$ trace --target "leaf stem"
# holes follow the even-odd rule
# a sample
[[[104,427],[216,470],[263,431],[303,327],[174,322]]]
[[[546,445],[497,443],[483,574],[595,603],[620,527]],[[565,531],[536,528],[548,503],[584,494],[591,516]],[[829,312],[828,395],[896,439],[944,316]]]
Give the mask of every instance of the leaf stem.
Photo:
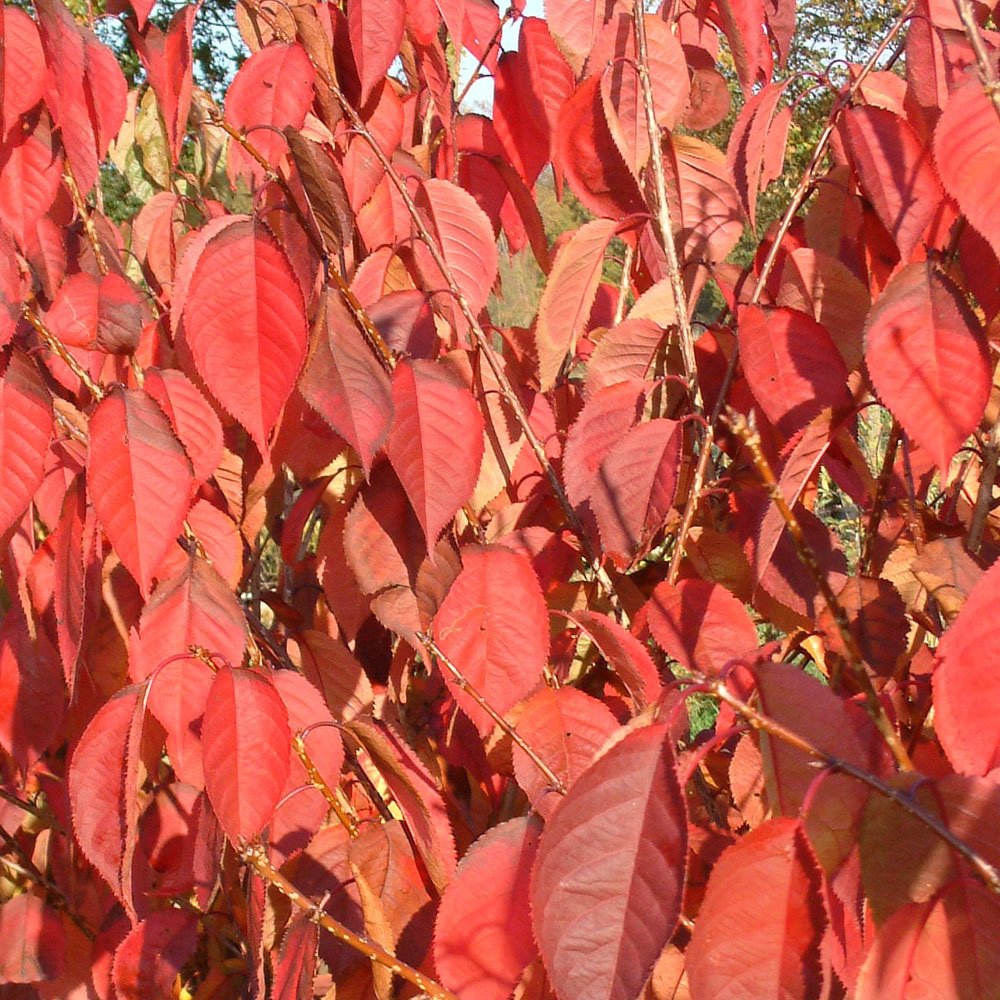
[[[373,962],[380,965],[409,982],[434,1000],[461,1000],[457,996],[438,982],[404,962],[389,951],[369,938],[353,931],[322,910],[320,906],[303,894],[271,864],[262,845],[258,843],[253,843],[241,848],[240,856],[245,863],[307,916],[309,920]]]
[[[840,101],[835,105],[777,228],[749,301],[751,305],[759,303],[777,261],[782,242],[799,210],[812,190],[815,175],[825,155],[833,135],[838,117],[847,106],[911,14],[914,0],[908,1],[880,43],[864,65]],[[706,444],[701,450],[678,532],[667,578],[672,583],[676,583],[686,548],[687,537],[691,529],[704,486],[712,449],[710,444],[726,404],[726,398],[733,381],[739,359],[739,349],[737,341],[730,357],[709,422],[709,432],[706,436]]]
[[[528,757],[558,794],[565,795],[566,791],[564,783],[508,721],[490,705],[468,680],[458,667],[440,648],[430,636],[424,633],[418,633],[417,637],[446,669],[458,687],[472,698],[480,708],[484,710],[494,722]]]
[[[965,859],[972,867],[976,875],[991,892],[1000,895],[1000,871],[967,843],[957,836],[936,817],[927,812],[905,791],[895,787],[852,763],[822,750],[779,722],[761,713],[728,689],[723,679],[694,676],[697,683],[707,685],[711,692],[745,718],[750,725],[820,761],[828,768],[854,777],[893,802],[926,826]]]

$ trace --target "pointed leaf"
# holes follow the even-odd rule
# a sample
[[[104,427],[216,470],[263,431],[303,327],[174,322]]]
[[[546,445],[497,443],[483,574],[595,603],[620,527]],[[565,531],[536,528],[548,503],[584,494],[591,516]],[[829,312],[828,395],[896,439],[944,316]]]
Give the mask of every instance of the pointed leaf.
[[[38,29],[34,21],[22,10],[6,4],[0,11],[2,22],[0,35],[3,39],[4,55],[0,63],[0,141],[4,138],[14,126],[20,116],[35,106],[43,96],[47,76],[45,58]]]
[[[944,199],[944,192],[931,159],[930,149],[925,147],[907,121],[891,111],[882,108],[858,106],[846,111],[843,119],[853,161],[864,191],[871,201],[879,218],[896,243],[903,262],[909,260]],[[949,151],[949,158],[956,154]]]
[[[268,163],[276,166],[287,151],[287,144],[282,132],[285,127],[301,128],[307,112],[313,101],[314,67],[302,45],[272,43],[256,52],[240,67],[226,94],[225,113],[227,121],[234,127],[246,133],[251,144]],[[261,183],[265,169],[232,139],[229,145],[227,164],[228,174],[234,185],[241,174]]]
[[[387,434],[393,413],[392,390],[389,378],[358,330],[337,292],[329,290],[323,295],[313,334],[313,348],[298,387],[305,399],[358,453],[366,474],[370,475],[372,463]]]
[[[983,332],[956,285],[930,263],[918,263],[896,272],[870,311],[865,332],[865,360],[876,391],[914,441],[927,448],[934,463],[945,472],[953,456],[982,418],[990,390],[991,376]]]
[[[357,63],[361,84],[360,104],[364,105],[375,88],[382,80],[398,53],[404,26],[404,5],[402,0],[355,0],[347,6],[347,21],[351,47]]]
[[[517,732],[559,779],[567,791],[590,765],[597,753],[618,728],[618,723],[611,711],[605,704],[573,688],[566,687],[555,690],[544,685],[522,705],[516,727]],[[514,745],[512,752],[515,775],[533,808],[546,819],[550,818],[560,802],[545,776],[520,746]]]
[[[50,907],[38,896],[25,892],[6,901],[0,907],[0,980],[5,984],[22,984],[56,980],[62,975],[66,962],[67,937],[65,928],[58,912]],[[525,885],[524,895],[526,907],[527,889]]]
[[[809,315],[790,309],[780,308],[766,311],[756,306],[748,306],[739,310],[738,339],[743,370],[756,400],[767,417],[786,437],[790,437],[827,406],[836,411],[851,406],[851,398],[847,388],[848,371],[828,332]]]
[[[686,956],[692,995],[702,1000],[719,1000],[745,994],[759,1000],[798,1000],[820,996],[824,978],[819,959],[819,946],[823,931],[819,873],[804,844],[796,820],[776,818],[755,829],[725,851],[713,869]]]
[[[615,222],[605,219],[595,219],[576,230],[558,252],[539,304],[535,336],[539,361],[541,387],[544,392],[553,388],[567,354],[574,352],[578,338],[586,329],[602,273],[605,252],[617,229]]]
[[[133,928],[116,949],[112,973],[116,996],[123,1000],[147,1000],[155,996],[169,996],[173,991],[174,980],[181,968],[194,952],[197,941],[198,923],[195,915],[180,910],[164,910],[152,914]]]
[[[591,508],[596,516],[603,550],[620,567],[625,567],[646,548],[665,520],[674,500],[680,464],[683,432],[677,421],[662,418],[649,421],[634,428],[603,460],[598,470],[590,497]]]
[[[439,646],[496,712],[504,714],[541,682],[548,655],[548,616],[541,589],[530,562],[522,555],[500,547],[479,548],[469,547],[462,550],[463,568],[439,608],[434,621],[434,635]],[[492,730],[495,722],[456,683],[447,670],[441,670],[458,704],[484,735]]]
[[[449,181],[438,179],[423,181],[416,198],[416,203],[425,219],[451,275],[474,315],[478,315],[486,303],[497,275],[498,261],[495,237],[489,220],[471,194]],[[448,284],[434,263],[424,257],[426,249],[418,244],[418,259],[425,274],[425,289],[429,292]]]
[[[40,758],[58,733],[63,721],[66,698],[63,675],[56,652],[42,632],[33,640],[19,605],[15,603],[5,614],[0,631],[0,744],[10,756],[23,774]]]
[[[506,1000],[517,984],[524,969],[536,954],[530,923],[529,886],[531,872],[542,827],[538,819],[518,818],[494,827],[476,841],[461,862],[441,901],[436,920],[434,943],[435,964],[443,983],[465,1000]]]
[[[545,827],[536,862],[531,892],[534,929],[551,983],[561,1000],[636,1000],[655,962],[673,934],[681,909],[687,850],[687,819],[683,794],[678,782],[668,727],[660,724],[632,731],[582,774]]]
[[[290,736],[287,711],[273,684],[261,674],[226,666],[219,670],[212,685],[202,727],[202,736],[206,789],[220,825],[233,844],[256,837],[270,820],[285,786],[290,766]]]
[[[13,351],[10,356],[0,382],[0,536],[4,535],[21,517],[42,481],[45,459],[53,427],[53,418],[51,397],[36,369],[20,351]]]
[[[306,352],[308,336],[302,292],[283,249],[267,230],[250,219],[236,217],[209,239],[193,261],[186,255],[182,268],[190,277],[182,302],[184,339],[191,352],[199,373],[218,402],[244,426],[261,452],[266,454],[268,438],[293,387]]]
[[[658,645],[686,668],[712,675],[719,674],[730,660],[750,654],[757,646],[756,627],[742,603],[722,585],[699,579],[685,579],[673,585],[665,581],[658,585],[646,607],[649,626]]]
[[[575,73],[579,76],[588,57],[595,40],[613,5],[611,0],[548,0],[545,9],[549,30],[559,49]]]
[[[418,360],[396,366],[392,383],[394,413],[386,448],[389,459],[401,482],[431,550],[441,532],[471,495],[478,477],[484,449],[484,421],[474,398],[467,389],[453,381],[442,367],[432,362]]]
[[[933,677],[935,714],[937,735],[952,765],[961,772],[982,775],[1000,766],[1000,733],[996,724],[1000,707],[1000,679],[984,651],[993,649],[1000,636],[1000,607],[996,601],[1000,582],[1000,560],[998,560],[976,585],[957,617],[946,631],[937,650],[936,665]]]
[[[110,543],[145,595],[149,593],[157,570],[179,533],[189,507],[194,485],[191,464],[161,408],[143,391],[118,388],[114,389],[97,407],[90,419],[90,436],[87,463],[87,483],[89,495]]]
[[[996,184],[995,167],[1000,151],[1000,126],[995,109],[977,74],[972,73],[962,85],[953,91],[937,123],[934,135],[934,158],[944,188],[957,203],[973,227],[988,241],[994,252],[1000,255],[1000,186]]]

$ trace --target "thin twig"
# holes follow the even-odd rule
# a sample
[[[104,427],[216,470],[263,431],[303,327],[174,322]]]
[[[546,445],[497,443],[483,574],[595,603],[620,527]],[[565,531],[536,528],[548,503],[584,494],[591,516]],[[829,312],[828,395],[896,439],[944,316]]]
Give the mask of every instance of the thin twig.
[[[445,654],[430,636],[424,633],[418,633],[417,637],[446,669],[458,687],[470,697],[493,721],[528,757],[558,794],[565,795],[566,790],[564,783],[508,721],[490,705],[488,701],[480,694],[451,659]]]
[[[296,889],[294,885],[270,864],[266,851],[258,842],[242,847],[240,854],[242,860],[256,871],[259,876],[277,890],[306,915],[308,919],[351,948],[409,982],[434,1000],[460,1000],[457,996],[438,982],[403,961],[389,951],[366,936],[354,932],[325,912],[319,905]]]
[[[305,769],[311,785],[322,793],[330,808],[334,813],[351,838],[357,837],[359,833],[359,826],[358,819],[349,804],[338,797],[335,790],[326,782],[308,753],[305,743],[306,734],[304,731],[295,733],[292,739],[292,746]]]
[[[645,12],[643,0],[633,0],[633,16],[637,53],[636,67],[641,87],[648,135],[651,148],[651,166],[656,203],[656,219],[659,238],[666,257],[668,274],[674,300],[684,371],[695,412],[702,413],[703,403],[697,376],[693,335],[673,232],[663,160],[660,128],[656,120],[653,90],[649,72],[649,60],[644,18]],[[707,440],[703,446],[709,448]]]
[[[812,190],[816,173],[825,156],[834,132],[839,114],[846,108],[912,12],[913,0],[908,1],[879,45],[862,68],[842,99],[832,111],[828,122],[820,136],[779,224],[750,298],[749,304],[759,303],[778,258],[782,243],[799,210]],[[667,579],[674,584],[679,576],[681,562],[685,554],[686,543],[703,490],[712,449],[710,444],[726,404],[726,398],[735,375],[739,357],[739,346],[735,342],[712,414],[709,420],[709,429],[694,474],[678,532]]]
[[[25,303],[22,307],[22,313],[36,331],[46,347],[58,356],[88,390],[95,400],[99,401],[103,399],[105,394],[103,388],[94,381],[89,374],[69,352],[56,335],[51,332],[29,304]]]
[[[983,446],[983,456],[978,493],[970,522],[967,546],[970,551],[978,554],[981,548],[986,521],[992,506],[994,486],[997,480],[998,466],[1000,459],[1000,421],[999,419],[990,432]]]
[[[743,415],[730,410],[728,419],[731,427],[750,453],[757,471],[773,503],[781,514],[800,560],[804,564],[817,586],[835,622],[847,653],[852,676],[863,694],[867,711],[902,770],[913,770],[912,762],[895,729],[885,712],[865,670],[862,656],[845,610],[832,589],[826,574],[822,570],[794,512],[785,499],[768,460],[763,452],[759,435],[756,430]]]
[[[109,273],[109,267],[106,259],[90,213],[71,167],[67,159],[64,166],[64,179],[93,251],[98,270],[102,277]]]
[[[711,692],[745,718],[752,726],[822,762],[827,768],[852,776],[898,805],[923,824],[969,862],[977,876],[991,892],[1000,895],[1000,871],[949,829],[936,817],[926,811],[905,791],[891,785],[860,767],[820,749],[796,733],[775,720],[762,714],[729,690],[723,679],[697,676],[697,683],[706,685]]]

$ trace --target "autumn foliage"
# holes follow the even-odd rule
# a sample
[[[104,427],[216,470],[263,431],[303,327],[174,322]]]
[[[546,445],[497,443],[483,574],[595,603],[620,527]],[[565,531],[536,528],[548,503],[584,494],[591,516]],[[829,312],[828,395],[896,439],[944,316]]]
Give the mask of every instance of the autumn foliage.
[[[863,64],[833,65],[808,93],[786,64],[797,39],[794,0],[547,1],[545,20],[483,0],[240,0],[235,17],[249,53],[220,103],[193,84],[194,4],[156,25],[149,0],[110,4],[142,67],[134,90],[96,29],[57,0],[34,0],[32,10],[0,6],[0,973],[5,998],[459,998],[463,1000],[764,1000],[1000,998],[1000,526],[996,482],[1000,444],[1000,90],[993,2],[912,0]],[[531,328],[495,326],[506,261],[532,256],[544,278]],[[802,174],[784,165],[800,102],[826,95],[829,120]],[[537,194],[545,183],[582,206],[586,220],[548,244]],[[114,162],[143,202],[126,222],[114,222],[101,183]],[[491,116],[464,110],[468,65],[495,81]],[[777,179],[788,193],[775,219],[758,197]]]

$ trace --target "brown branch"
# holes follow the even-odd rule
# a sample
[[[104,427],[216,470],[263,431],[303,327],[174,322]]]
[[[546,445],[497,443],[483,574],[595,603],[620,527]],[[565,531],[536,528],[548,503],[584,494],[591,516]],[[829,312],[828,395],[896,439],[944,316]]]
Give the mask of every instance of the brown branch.
[[[751,726],[802,751],[828,768],[854,777],[893,802],[926,826],[966,860],[972,867],[977,876],[991,892],[1000,895],[1000,871],[954,833],[936,817],[924,810],[907,792],[889,784],[876,776],[849,762],[822,750],[772,718],[764,715],[732,693],[721,678],[699,677],[693,678],[741,715]]]
[[[970,0],[954,0],[955,7],[962,22],[964,32],[975,56],[978,72],[984,91],[991,101],[999,119],[1000,117],[1000,82],[994,69],[993,63],[982,36]]]
[[[322,910],[320,906],[303,894],[269,862],[265,849],[258,842],[243,847],[240,851],[240,858],[263,879],[306,915],[309,920],[373,962],[386,968],[415,986],[433,1000],[461,1000],[456,995],[438,982],[401,960],[392,953],[366,936],[356,933]]]
[[[827,575],[822,570],[795,514],[782,493],[767,458],[763,452],[759,435],[744,415],[729,410],[728,422],[750,453],[756,469],[774,504],[781,514],[800,560],[804,564],[817,586],[835,622],[847,653],[851,674],[864,697],[866,709],[902,770],[913,770],[912,762],[896,731],[883,708],[864,668],[863,659],[850,625],[848,615],[831,588]]]
[[[461,690],[466,693],[527,756],[558,794],[565,795],[566,791],[564,783],[508,721],[490,705],[488,701],[479,693],[455,664],[440,648],[430,636],[424,633],[418,633],[417,637],[428,649],[439,663],[443,665]]]
[[[51,332],[33,309],[30,304],[26,303],[22,307],[22,313],[36,331],[46,347],[54,353],[63,361],[97,401],[103,400],[105,393],[103,388],[93,380],[89,374],[69,352],[56,335]]]
[[[93,251],[99,272],[102,277],[109,273],[109,268],[98,235],[88,208],[78,185],[71,167],[67,159],[64,165],[64,179]]]
[[[647,40],[644,20],[645,12],[643,0],[633,0],[633,16],[637,53],[636,67],[641,87],[648,135],[651,148],[651,166],[656,202],[656,218],[659,240],[665,253],[669,278],[674,300],[684,371],[695,413],[702,413],[703,403],[697,376],[693,335],[673,232],[662,153],[661,132],[655,116],[654,97],[650,78]],[[703,447],[709,448],[707,440]]]
[[[860,571],[866,574],[871,572],[879,526],[885,509],[885,500],[889,482],[901,438],[901,429],[899,423],[893,419],[889,438],[878,477],[870,515],[865,534],[860,562]]]
[[[305,769],[311,785],[322,793],[330,808],[351,837],[356,838],[359,833],[359,826],[358,819],[349,804],[338,797],[335,791],[322,777],[307,751],[304,732],[296,732],[292,739],[292,746]]]
[[[970,551],[978,554],[981,548],[986,521],[992,506],[993,490],[997,480],[998,466],[1000,459],[1000,420],[998,420],[983,443],[983,461],[981,469],[979,488],[970,524],[967,546]]]
[[[799,210],[812,190],[816,173],[825,156],[834,132],[839,114],[846,108],[911,14],[914,0],[908,1],[885,36],[859,72],[843,97],[833,110],[828,122],[820,136],[779,224],[750,298],[749,304],[759,303],[776,263],[782,242]],[[739,358],[738,342],[736,342],[729,360],[716,403],[711,414],[705,445],[700,453],[677,536],[667,579],[674,584],[679,575],[681,561],[685,555],[686,542],[704,486],[711,453],[710,444],[726,404],[726,398],[734,377]]]

